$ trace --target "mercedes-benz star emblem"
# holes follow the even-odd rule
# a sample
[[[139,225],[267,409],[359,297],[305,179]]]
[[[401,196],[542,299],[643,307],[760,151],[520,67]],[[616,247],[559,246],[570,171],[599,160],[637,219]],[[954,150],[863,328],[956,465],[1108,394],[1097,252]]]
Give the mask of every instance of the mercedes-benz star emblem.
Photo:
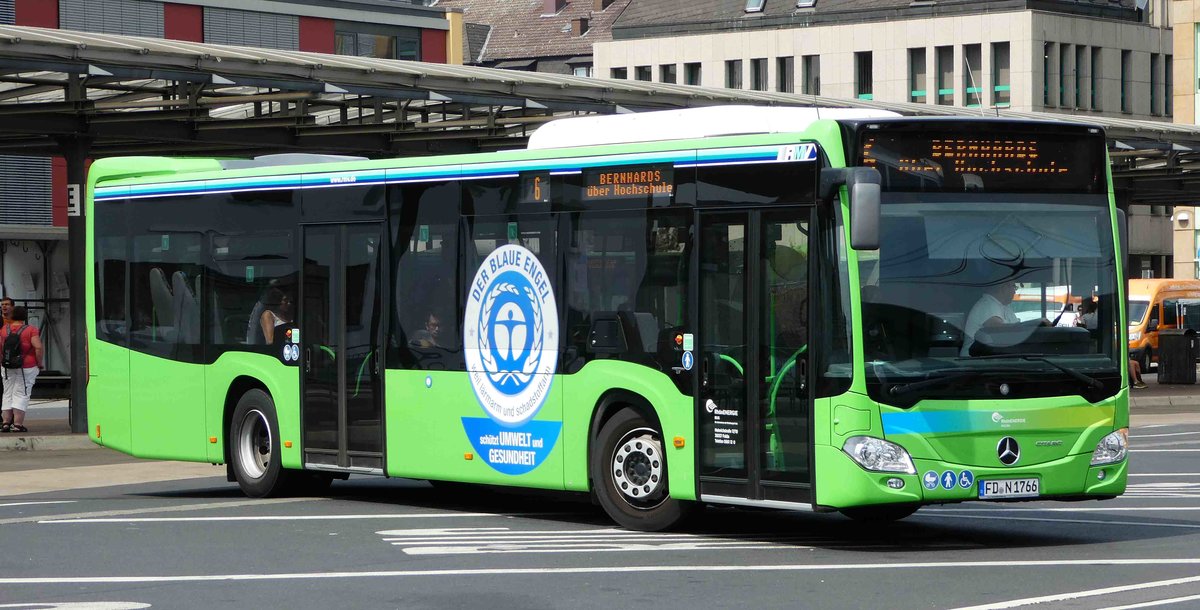
[[[1018,443],[1014,438],[1006,436],[1000,440],[997,446],[997,451],[998,457],[1001,463],[1007,466],[1011,466],[1019,460],[1020,454],[1020,449]]]

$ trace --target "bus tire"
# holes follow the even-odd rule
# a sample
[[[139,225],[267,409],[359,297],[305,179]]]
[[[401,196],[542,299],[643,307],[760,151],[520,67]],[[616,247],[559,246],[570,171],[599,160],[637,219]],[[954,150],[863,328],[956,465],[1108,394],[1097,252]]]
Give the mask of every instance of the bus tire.
[[[241,489],[247,496],[258,498],[283,495],[289,491],[293,477],[282,467],[279,434],[275,407],[269,395],[261,389],[253,389],[248,391],[239,399],[231,421],[231,460],[235,477]]]
[[[875,523],[887,523],[901,520],[915,513],[921,507],[916,504],[889,504],[883,505],[868,506],[840,509],[843,515],[857,521]]]
[[[620,411],[605,423],[591,445],[590,469],[596,498],[608,515],[622,527],[639,531],[660,531],[678,524],[688,513],[692,503],[680,501],[670,497],[667,476],[667,462],[661,432],[640,414],[628,408]]]

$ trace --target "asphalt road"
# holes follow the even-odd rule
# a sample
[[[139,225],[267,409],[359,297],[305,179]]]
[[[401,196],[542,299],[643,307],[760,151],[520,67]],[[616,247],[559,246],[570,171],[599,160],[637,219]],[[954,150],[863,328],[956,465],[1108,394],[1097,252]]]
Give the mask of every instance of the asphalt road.
[[[1200,608],[1200,422],[1161,415],[1135,428],[1129,494],[1115,501],[1082,503],[972,504],[928,508],[890,527],[865,527],[840,516],[711,508],[684,531],[650,534],[617,529],[584,498],[551,494],[439,490],[421,482],[364,478],[335,483],[328,497],[248,500],[223,478],[223,468],[132,461],[107,451],[10,453],[2,460],[12,481],[38,476],[47,492],[0,496],[0,608],[486,608],[887,608],[1009,608],[1024,607],[1083,608]],[[112,469],[123,469],[142,482],[120,486],[94,487]]]

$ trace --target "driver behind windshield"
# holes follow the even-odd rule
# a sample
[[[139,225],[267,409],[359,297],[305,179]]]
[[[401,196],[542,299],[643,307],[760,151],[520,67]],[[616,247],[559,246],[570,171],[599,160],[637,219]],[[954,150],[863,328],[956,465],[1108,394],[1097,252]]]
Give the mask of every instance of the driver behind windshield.
[[[975,342],[975,336],[981,329],[1006,325],[1019,324],[1019,319],[1010,307],[1018,286],[1012,282],[1005,281],[987,287],[984,294],[976,301],[967,316],[964,326],[964,340],[960,355],[965,357],[970,355],[970,348]]]

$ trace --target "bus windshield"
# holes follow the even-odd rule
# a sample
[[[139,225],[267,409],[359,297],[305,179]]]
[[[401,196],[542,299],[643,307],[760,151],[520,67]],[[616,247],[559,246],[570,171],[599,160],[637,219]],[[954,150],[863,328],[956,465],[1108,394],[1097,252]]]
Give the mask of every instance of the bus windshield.
[[[1099,398],[1119,378],[1117,312],[1114,301],[1116,278],[1107,197],[1090,195],[1044,197],[1016,195],[962,197],[962,195],[887,194],[882,207],[881,246],[877,252],[859,252],[866,376],[872,395],[882,402],[902,405],[921,398],[1003,397],[994,390],[1002,381],[1014,397],[1078,394]],[[944,376],[947,383],[931,381]]]

